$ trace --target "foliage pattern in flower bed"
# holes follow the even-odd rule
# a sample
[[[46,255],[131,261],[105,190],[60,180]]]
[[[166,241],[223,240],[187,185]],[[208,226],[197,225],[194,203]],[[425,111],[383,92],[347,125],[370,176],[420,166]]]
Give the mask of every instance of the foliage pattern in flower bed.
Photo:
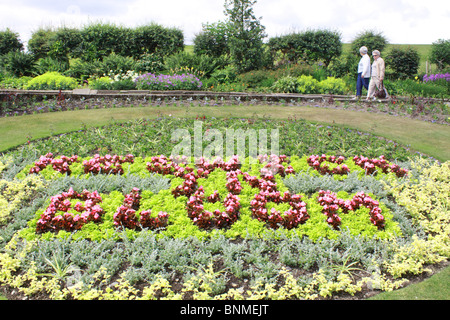
[[[102,157],[97,154],[90,158],[82,159],[75,155],[71,157],[63,156],[56,158],[51,154],[47,154],[23,170],[18,176],[37,173],[48,179],[55,179],[70,175],[88,176],[93,174],[122,175],[130,172],[141,177],[154,174],[166,177],[171,181],[171,188],[155,194],[148,190],[141,190],[135,187],[126,195],[116,192],[101,195],[95,190],[90,192],[85,190],[79,193],[71,188],[67,191],[53,196],[45,210],[39,210],[36,218],[22,234],[30,239],[41,233],[50,232],[46,237],[52,237],[52,233],[80,231],[74,237],[85,237],[96,240],[109,237],[115,228],[125,228],[136,231],[144,229],[160,230],[161,234],[173,237],[197,236],[204,239],[221,233],[229,238],[246,237],[246,233],[258,238],[271,233],[275,237],[292,234],[318,239],[322,237],[336,237],[342,227],[355,235],[375,236],[382,238],[389,238],[401,234],[397,224],[391,221],[392,215],[387,207],[363,192],[352,194],[341,192],[337,194],[328,190],[320,190],[312,194],[294,194],[283,184],[283,178],[296,175],[296,170],[307,170],[314,158],[326,159],[326,155],[305,157],[262,156],[256,161],[248,157],[241,163],[236,155],[227,161],[217,158],[212,161],[202,158],[195,163],[181,162],[163,155],[145,158],[132,156],[106,155]],[[385,160],[356,157],[348,160],[341,156],[338,164],[348,163],[347,174],[354,172],[360,176],[371,175],[387,175],[390,164]],[[365,159],[367,163],[381,161],[384,165],[379,171],[369,170],[356,159]],[[90,170],[101,162],[104,167]],[[407,170],[402,169],[402,176],[406,176]],[[339,174],[338,179],[346,178]],[[389,174],[398,177],[397,173]],[[333,156],[328,160],[337,158]]]

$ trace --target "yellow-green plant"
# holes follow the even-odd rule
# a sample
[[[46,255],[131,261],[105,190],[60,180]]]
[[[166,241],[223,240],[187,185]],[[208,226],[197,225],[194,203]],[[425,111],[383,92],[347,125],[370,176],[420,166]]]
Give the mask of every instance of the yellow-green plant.
[[[26,177],[22,180],[16,180],[10,181],[4,180],[0,180],[0,224],[8,220],[12,212],[18,209],[29,201],[33,195],[37,192],[42,191],[45,187],[45,182],[40,176],[31,175]]]
[[[423,273],[425,265],[440,262],[450,257],[450,217],[448,208],[450,207],[450,161],[440,164],[437,162],[431,163],[427,160],[423,159],[417,159],[411,162],[411,167],[419,172],[418,176],[411,179],[415,180],[408,183],[391,179],[387,182],[387,187],[400,205],[405,206],[413,219],[427,234],[426,238],[420,238],[414,234],[411,244],[401,246],[396,246],[396,252],[392,260],[386,262],[387,270],[395,277],[399,277],[408,272],[416,274]]]
[[[27,83],[26,89],[31,90],[72,90],[76,88],[78,84],[76,79],[69,77],[64,76],[57,72],[48,72],[34,78]]]

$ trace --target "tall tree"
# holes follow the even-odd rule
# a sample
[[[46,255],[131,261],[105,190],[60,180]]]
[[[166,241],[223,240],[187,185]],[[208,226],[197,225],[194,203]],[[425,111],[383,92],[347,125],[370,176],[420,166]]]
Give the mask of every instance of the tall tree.
[[[230,28],[229,33],[229,40],[230,52],[233,62],[239,73],[257,69],[262,66],[264,59],[264,54],[263,39],[267,36],[265,33],[265,28],[260,21],[262,18],[256,18],[253,11],[253,7],[257,0],[225,0],[225,14],[227,17]]]
[[[0,56],[8,53],[12,51],[16,52],[24,50],[23,49],[23,45],[19,39],[19,34],[7,28],[5,31],[0,31]]]

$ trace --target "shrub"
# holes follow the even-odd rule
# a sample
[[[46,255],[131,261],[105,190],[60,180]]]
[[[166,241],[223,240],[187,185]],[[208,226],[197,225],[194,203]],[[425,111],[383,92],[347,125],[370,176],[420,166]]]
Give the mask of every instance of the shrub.
[[[104,58],[103,61],[84,61],[80,59],[76,59],[72,61],[70,68],[64,73],[68,76],[84,80],[88,79],[93,77],[96,78],[111,74],[119,74],[127,72],[129,70],[134,70],[137,63],[134,59],[130,57],[126,57],[113,53]]]
[[[81,47],[82,38],[81,33],[79,29],[65,27],[63,26],[55,31],[54,35],[49,39],[50,45],[50,50],[49,54],[60,59],[63,58],[74,57],[79,56],[83,53]]]
[[[374,50],[383,51],[388,43],[388,41],[385,36],[381,32],[377,32],[372,30],[367,30],[358,34],[352,42],[351,49],[351,53],[359,57],[360,55],[359,51],[362,46],[366,46],[369,50],[369,54]]]
[[[153,24],[140,26],[133,30],[130,30],[127,35],[127,47],[129,51],[127,54],[122,53],[123,55],[130,56],[137,59],[144,54],[150,54],[155,53],[159,56],[163,57],[171,55],[181,51],[184,49],[184,36],[182,30],[175,28],[167,28],[157,24]]]
[[[271,75],[271,73],[266,70],[256,70],[245,73],[244,73],[238,76],[240,82],[248,84],[249,88],[270,87],[272,86],[275,81]]]
[[[103,58],[103,60],[100,66],[102,73],[106,74],[109,73],[118,73],[125,72],[128,70],[133,70],[135,69],[135,65],[136,63],[133,58],[129,57],[126,57],[115,53],[111,53],[111,54]]]
[[[3,57],[4,70],[11,75],[18,77],[26,76],[30,76],[34,74],[35,68],[35,63],[34,56],[28,53],[11,51]]]
[[[0,84],[0,88],[11,89],[25,89],[27,84],[32,78],[33,77],[22,77],[18,78],[14,77],[6,77],[2,79]]]
[[[345,94],[349,89],[345,81],[345,80],[332,77],[328,77],[326,80],[319,81],[312,76],[303,75],[299,77],[286,76],[280,79],[271,87],[275,92],[290,93],[294,93],[313,94],[317,93],[324,94]]]
[[[42,58],[37,61],[36,68],[38,74],[43,74],[47,72],[57,72],[62,73],[68,70],[69,69],[69,65],[68,61],[63,61],[56,59],[48,57],[44,58]]]
[[[293,33],[286,35],[269,39],[268,45],[273,56],[280,52],[284,61],[297,63],[300,60],[304,60],[310,62],[323,61],[326,67],[336,58],[340,56],[342,51],[341,35],[337,32],[328,30],[310,30],[300,33]]]
[[[54,30],[50,28],[45,29],[41,28],[33,33],[28,45],[28,50],[38,58],[44,58],[48,56],[60,59],[69,57],[82,59],[84,61],[90,61],[101,60],[105,57],[113,53],[123,56],[138,59],[144,54],[148,54],[155,53],[161,56],[166,56],[182,50],[184,46],[184,36],[181,30],[173,28],[167,28],[154,24],[142,26],[132,29],[108,23],[95,23],[84,26],[82,29],[77,29],[64,27]]]
[[[402,79],[411,78],[416,75],[419,67],[420,59],[419,53],[413,48],[409,47],[403,50],[398,48],[393,48],[387,57],[387,64],[394,72],[394,78],[398,79]]]
[[[77,86],[77,81],[72,78],[64,76],[57,72],[48,72],[36,77],[29,81],[25,89],[34,90],[74,90]]]
[[[320,82],[319,83],[319,89],[321,93],[332,94],[344,94],[348,91],[346,83],[344,80],[332,77],[328,77],[327,79]]]
[[[116,74],[112,72],[107,76],[103,76],[98,78],[94,77],[88,81],[89,87],[95,90],[131,90],[136,89],[135,79],[140,75],[130,70],[125,73],[118,73]]]
[[[38,59],[47,57],[47,56],[51,49],[51,45],[50,43],[56,32],[49,28],[45,29],[41,28],[36,31],[32,33],[31,37],[28,42],[27,46],[30,53],[31,53]]]
[[[154,53],[147,53],[142,55],[141,55],[139,59],[135,62],[135,68],[134,70],[139,73],[155,73],[162,72],[164,69],[164,64],[163,57]]]
[[[165,63],[165,68],[172,73],[185,73],[187,69],[191,73],[195,73],[199,77],[210,77],[213,72],[227,65],[228,64],[225,57],[214,58],[214,57],[206,55],[198,55],[185,52],[181,52],[170,56],[166,58]]]
[[[388,91],[392,95],[400,95],[407,96],[409,95],[425,97],[432,97],[439,98],[448,97],[450,93],[449,86],[444,86],[431,82],[421,82],[410,79],[406,79],[404,80],[390,81],[388,80],[384,83]]]
[[[228,42],[228,24],[224,22],[217,22],[219,23],[207,24],[203,24],[201,32],[195,36],[194,41],[194,54],[204,54],[209,55],[215,57],[219,57],[226,54],[230,53]]]
[[[222,83],[233,82],[237,77],[237,73],[235,68],[232,64],[221,69],[219,69],[215,71],[211,74],[211,78],[213,78],[214,79],[216,83]]]
[[[113,81],[110,77],[104,76],[103,77],[90,79],[88,80],[89,86],[91,89],[96,90],[111,90]]]
[[[129,32],[128,28],[119,27],[113,24],[107,24],[97,23],[85,26],[81,31],[81,40],[80,47],[82,50],[79,57],[84,61],[97,60],[109,55],[114,52],[118,54],[122,54],[127,55],[125,51],[128,46],[127,36]]]
[[[431,58],[431,62],[437,64],[439,70],[443,70],[445,68],[450,65],[450,39],[445,40],[441,39],[432,44]]]
[[[286,76],[276,81],[272,87],[272,88],[275,92],[290,93],[296,93],[297,91],[297,78],[290,76]]]
[[[340,59],[334,60],[331,63],[328,69],[332,76],[337,77],[342,77],[350,75],[354,76],[357,72],[357,67],[360,57],[359,58],[355,55],[350,52],[340,57]]]
[[[104,72],[103,73],[102,63],[96,60],[94,61],[83,61],[80,59],[74,59],[71,63],[69,69],[64,73],[68,76],[79,79],[84,80],[88,79],[92,76],[103,76]]]
[[[326,30],[309,30],[304,33],[304,39],[306,43],[305,51],[308,61],[323,61],[327,68],[330,62],[341,55],[342,51],[342,46],[341,37],[340,33],[336,31]]]
[[[308,94],[312,94],[319,93],[320,91],[319,81],[310,76],[303,75],[298,78],[297,79],[297,90],[299,93]]]

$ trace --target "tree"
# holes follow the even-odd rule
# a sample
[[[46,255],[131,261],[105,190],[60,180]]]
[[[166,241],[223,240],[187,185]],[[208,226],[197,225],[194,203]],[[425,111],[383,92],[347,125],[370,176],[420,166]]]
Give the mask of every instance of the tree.
[[[255,17],[252,6],[256,3],[256,0],[225,0],[225,13],[228,18],[228,24],[230,28],[229,39],[230,52],[233,63],[239,73],[242,73],[260,68],[264,63],[264,53],[263,40],[266,36],[265,31],[265,27],[261,25],[260,20]]]
[[[374,50],[378,50],[381,52],[384,50],[388,43],[388,41],[384,35],[380,32],[378,32],[371,30],[367,30],[358,34],[352,42],[351,49],[353,54],[357,56],[360,55],[359,51],[362,46],[367,46],[369,54]]]
[[[0,31],[0,56],[6,54],[10,52],[15,52],[22,51],[23,49],[23,44],[20,42],[18,33],[15,33],[8,28],[4,31]]]
[[[203,24],[201,32],[195,36],[194,43],[194,54],[204,54],[209,55],[215,57],[219,57],[230,53],[228,42],[229,28],[228,24],[224,22],[217,22],[219,23],[207,24]]]
[[[51,42],[54,37],[56,32],[50,28],[45,29],[41,28],[36,31],[32,33],[30,40],[28,42],[28,51],[34,55],[36,59],[45,58],[48,54],[52,48]]]
[[[433,42],[430,60],[431,62],[436,64],[439,70],[443,70],[446,66],[450,65],[450,39],[445,40],[441,39],[437,40],[439,41]]]

